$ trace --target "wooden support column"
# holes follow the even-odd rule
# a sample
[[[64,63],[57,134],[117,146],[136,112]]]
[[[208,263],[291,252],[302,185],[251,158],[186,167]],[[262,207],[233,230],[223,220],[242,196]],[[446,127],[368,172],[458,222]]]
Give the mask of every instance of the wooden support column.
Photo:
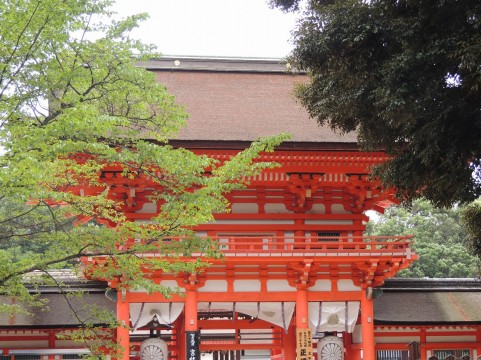
[[[360,344],[356,344],[352,346],[352,350],[353,350],[350,355],[346,360],[361,360],[361,350],[359,345],[362,345]]]
[[[117,318],[121,325],[122,326],[117,327],[116,336],[117,334],[117,342],[121,347],[123,352],[117,356],[117,360],[129,360],[130,354],[130,331],[129,327],[130,323],[130,314],[129,303],[126,299],[126,289],[120,289],[117,294]]]
[[[420,331],[420,349],[421,355],[420,359],[423,360],[427,360],[427,356],[426,341],[427,341],[426,336],[426,328],[421,328]]]
[[[310,279],[309,279],[312,261],[306,259],[302,265],[297,269],[298,273],[296,299],[296,352],[298,360],[308,360],[312,358],[312,335],[309,328],[308,307],[308,290]]]
[[[283,348],[284,360],[296,360],[296,325],[295,327],[296,321],[294,316],[294,319],[292,319],[288,329],[288,332],[286,334],[283,330]]]
[[[55,331],[52,331],[48,332],[48,347],[51,349],[55,349],[56,345],[56,333]]]
[[[175,322],[174,325],[176,327],[177,331],[176,330],[177,336],[177,343],[178,359],[186,359],[186,346],[185,325],[184,314],[182,313]]]
[[[185,298],[185,331],[198,331],[197,314],[197,290],[187,290]]]
[[[309,273],[312,264],[312,260],[305,260],[303,265],[297,269],[298,273],[297,285],[296,302],[296,328],[301,329],[308,329],[308,299],[307,290],[309,286]]]
[[[200,335],[198,332],[198,322],[197,299],[198,280],[196,274],[191,274],[187,279],[185,288],[186,290],[184,313],[185,318],[184,320],[186,348],[186,359],[200,360]]]
[[[375,349],[374,327],[373,308],[372,289],[368,287],[366,295],[361,297],[361,318],[362,334],[362,338],[363,360],[373,360],[376,358]]]
[[[343,335],[343,342],[345,350],[345,360],[351,360],[352,358],[352,333],[344,332]]]
[[[296,299],[296,327],[299,329],[303,329],[308,328],[308,307],[307,294],[307,290],[304,286],[300,286],[297,290]]]

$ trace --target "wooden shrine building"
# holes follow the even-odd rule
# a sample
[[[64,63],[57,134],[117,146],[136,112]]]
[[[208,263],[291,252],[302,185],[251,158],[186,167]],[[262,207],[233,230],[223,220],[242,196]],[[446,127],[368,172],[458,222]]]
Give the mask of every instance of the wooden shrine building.
[[[230,158],[256,138],[283,132],[292,134],[292,139],[279,147],[274,153],[261,156],[261,160],[278,162],[281,166],[251,178],[248,188],[230,193],[231,213],[215,215],[216,222],[197,226],[196,234],[216,240],[224,256],[200,273],[184,276],[162,273],[151,274],[161,285],[179,287],[184,294],[168,298],[136,289],[117,294],[116,305],[104,296],[105,287],[116,285],[90,281],[78,283],[90,290],[89,300],[115,312],[131,328],[118,328],[116,336],[127,350],[124,359],[180,360],[209,359],[219,360],[262,359],[281,360],[334,360],[475,359],[481,356],[481,285],[475,281],[388,280],[416,259],[409,237],[364,237],[368,209],[380,211],[395,202],[393,192],[368,177],[369,168],[386,160],[384,153],[359,151],[354,134],[341,136],[315,123],[292,97],[293,85],[306,80],[305,74],[287,74],[285,64],[270,60],[210,58],[164,58],[143,63],[190,114],[187,126],[171,144],[222,160]],[[46,290],[45,295],[54,306],[50,307],[51,316],[20,317],[0,322],[0,348],[5,356],[39,355],[42,360],[58,360],[82,353],[82,347],[65,341],[56,335],[76,326],[63,309],[61,299]],[[111,177],[103,181],[124,181],[138,205],[126,214],[131,221],[145,221],[156,215],[157,207],[142,194],[148,187]],[[162,327],[160,336],[165,347],[149,342],[149,326]],[[101,263],[102,259],[92,257],[85,261]],[[192,254],[202,259],[203,253]]]

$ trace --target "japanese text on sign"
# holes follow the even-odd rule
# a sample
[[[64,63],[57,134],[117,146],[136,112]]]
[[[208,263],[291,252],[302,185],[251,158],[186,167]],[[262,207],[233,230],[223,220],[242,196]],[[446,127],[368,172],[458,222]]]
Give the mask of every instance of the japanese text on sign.
[[[297,359],[300,360],[312,360],[313,356],[312,345],[312,334],[310,329],[296,329]]]
[[[187,360],[200,360],[200,351],[199,347],[200,343],[199,339],[200,337],[199,331],[187,331],[186,334],[186,340]]]

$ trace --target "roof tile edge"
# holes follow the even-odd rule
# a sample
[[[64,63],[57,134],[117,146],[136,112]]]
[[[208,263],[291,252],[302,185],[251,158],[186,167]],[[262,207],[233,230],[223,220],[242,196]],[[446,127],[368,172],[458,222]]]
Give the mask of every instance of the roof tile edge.
[[[138,66],[144,67],[149,70],[193,71],[231,72],[244,72],[294,74],[303,73],[291,68],[290,64],[285,59],[275,58],[225,57],[181,56],[165,56],[160,58],[155,58],[138,63]]]

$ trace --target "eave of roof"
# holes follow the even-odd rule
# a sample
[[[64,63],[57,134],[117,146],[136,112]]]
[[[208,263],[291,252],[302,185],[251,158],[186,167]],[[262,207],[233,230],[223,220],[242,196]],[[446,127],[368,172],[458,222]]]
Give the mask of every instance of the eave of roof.
[[[237,57],[228,57],[180,56],[168,55],[161,58],[155,58],[138,63],[138,66],[144,67],[149,70],[194,71],[223,72],[258,73],[286,74],[287,72],[292,71],[288,62],[285,60],[277,58],[259,58]]]
[[[458,291],[464,291],[481,292],[481,279],[475,278],[397,278],[393,278],[385,281],[385,283],[379,288],[385,291],[393,292],[397,291],[402,292],[411,292],[420,291],[424,292],[431,291],[449,291],[453,292]]]
[[[291,150],[314,151],[359,151],[359,147],[357,143],[335,142],[284,142],[275,149],[280,150]],[[182,147],[190,149],[212,149],[235,150],[241,150],[245,149],[251,145],[252,141],[232,141],[216,140],[215,142],[210,140],[170,140],[168,143],[174,147]]]

